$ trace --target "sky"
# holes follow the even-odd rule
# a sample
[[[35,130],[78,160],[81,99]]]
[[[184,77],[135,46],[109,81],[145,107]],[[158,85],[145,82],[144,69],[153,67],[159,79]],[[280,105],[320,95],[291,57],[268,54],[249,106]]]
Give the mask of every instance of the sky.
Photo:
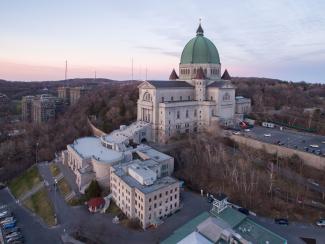
[[[167,79],[173,68],[178,69],[181,53],[187,42],[194,37],[200,17],[205,34],[216,46],[219,52],[223,71],[227,67],[231,76],[260,77],[277,78],[290,81],[325,82],[325,0],[319,0],[210,0],[163,0],[125,0],[121,1],[99,0],[0,0],[0,79],[29,81],[34,80],[64,80],[65,60],[68,60],[68,78],[85,77],[99,77],[123,80],[132,78],[132,58],[134,79]]]

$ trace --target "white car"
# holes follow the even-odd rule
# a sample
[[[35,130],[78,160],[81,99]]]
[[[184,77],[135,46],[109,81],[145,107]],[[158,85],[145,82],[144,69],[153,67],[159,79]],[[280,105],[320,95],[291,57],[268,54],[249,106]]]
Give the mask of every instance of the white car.
[[[271,134],[267,133],[268,134],[264,134],[265,137],[271,137]]]
[[[325,141],[320,142],[323,144],[325,144]]]
[[[238,135],[242,134],[238,131],[233,132],[234,135]]]
[[[252,130],[248,129],[243,130],[246,132],[250,132]]]
[[[319,148],[319,145],[315,144],[311,144],[310,147],[315,148]]]
[[[308,179],[307,181],[311,184],[318,187],[319,185],[319,183],[318,183],[312,179]]]
[[[320,219],[320,220],[316,222],[316,225],[321,227],[325,227],[325,219]]]

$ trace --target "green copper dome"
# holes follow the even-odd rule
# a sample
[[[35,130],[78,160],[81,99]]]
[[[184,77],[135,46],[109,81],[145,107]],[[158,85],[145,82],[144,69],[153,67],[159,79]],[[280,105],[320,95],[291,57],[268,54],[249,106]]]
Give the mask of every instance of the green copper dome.
[[[220,64],[220,60],[218,51],[214,44],[207,38],[203,36],[203,30],[200,24],[197,30],[197,36],[190,40],[186,45],[183,50],[180,63],[183,64],[206,64],[211,63],[216,64]]]

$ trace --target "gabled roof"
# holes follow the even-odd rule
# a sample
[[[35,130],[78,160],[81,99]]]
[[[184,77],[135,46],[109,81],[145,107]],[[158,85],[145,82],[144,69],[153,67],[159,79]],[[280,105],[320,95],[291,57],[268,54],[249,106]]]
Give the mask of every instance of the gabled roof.
[[[161,80],[148,80],[147,82],[151,85],[157,88],[189,88],[193,88],[193,86],[188,83],[184,81],[168,80],[167,81]]]
[[[205,75],[202,67],[200,67],[197,71],[195,78],[196,79],[205,79]]]
[[[206,87],[211,88],[222,88],[226,86],[228,87],[226,88],[234,88],[234,86],[228,81],[222,80],[218,80],[213,82]]]
[[[173,69],[170,75],[169,80],[175,80],[179,79],[179,78],[175,70],[176,69]]]
[[[221,78],[221,79],[226,80],[231,80],[231,77],[228,72],[227,69],[226,69],[223,74]]]

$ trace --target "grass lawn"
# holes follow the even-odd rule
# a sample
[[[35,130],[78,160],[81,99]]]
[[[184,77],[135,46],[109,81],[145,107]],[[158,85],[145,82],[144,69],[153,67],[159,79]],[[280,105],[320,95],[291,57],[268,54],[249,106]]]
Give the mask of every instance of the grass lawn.
[[[52,163],[51,165],[50,163],[50,167],[49,165],[51,173],[53,177],[55,177],[60,174],[60,170],[58,166],[56,164]]]
[[[42,189],[30,197],[26,199],[23,203],[24,205],[36,214],[42,218],[47,225],[52,226],[55,224],[54,214],[54,210],[47,193],[47,189],[43,188]]]
[[[71,191],[71,189],[67,182],[63,177],[58,183],[58,187],[63,197],[67,196]]]
[[[119,209],[119,208],[115,203],[115,202],[111,200],[110,203],[109,207],[106,211],[106,213],[109,213],[115,215],[119,215],[121,213],[123,212]]]
[[[21,175],[12,180],[9,184],[9,187],[13,195],[17,198],[21,197],[22,195],[31,189],[36,185],[42,181],[42,180],[37,167],[33,166],[30,168]]]

